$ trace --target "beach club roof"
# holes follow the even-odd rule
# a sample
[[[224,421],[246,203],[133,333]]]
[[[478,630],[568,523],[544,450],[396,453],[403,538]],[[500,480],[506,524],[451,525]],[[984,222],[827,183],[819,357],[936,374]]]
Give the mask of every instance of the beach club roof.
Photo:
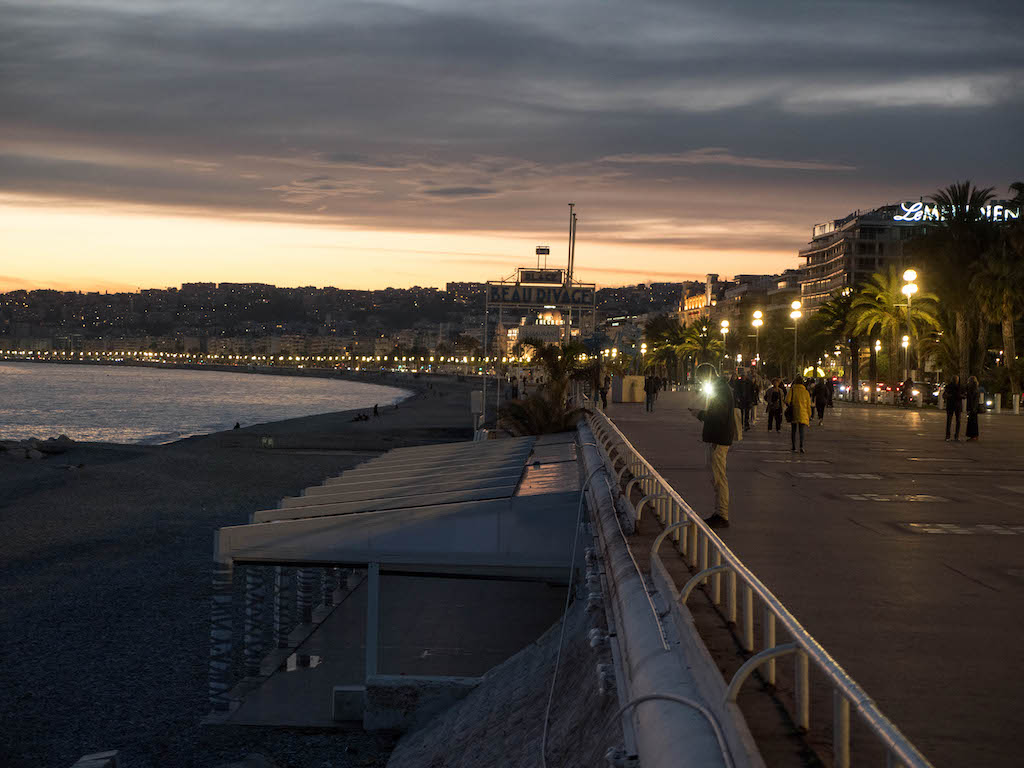
[[[396,449],[303,492],[301,496],[283,500],[278,509],[257,511],[250,524],[221,528],[215,536],[215,558],[218,562],[355,567],[376,563],[389,571],[564,580],[575,527],[579,485],[572,432],[558,435],[460,443]]]

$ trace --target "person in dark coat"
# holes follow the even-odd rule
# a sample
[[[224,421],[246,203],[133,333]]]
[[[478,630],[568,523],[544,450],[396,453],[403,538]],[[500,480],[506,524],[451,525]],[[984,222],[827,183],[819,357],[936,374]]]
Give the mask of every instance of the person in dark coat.
[[[774,422],[777,433],[781,431],[781,424],[783,413],[783,402],[785,396],[780,386],[781,380],[778,378],[772,380],[772,387],[765,391],[766,412],[768,417],[768,430],[770,433]]]
[[[754,411],[759,401],[759,390],[754,379],[753,370],[748,370],[743,382],[744,399],[743,410],[744,431],[749,431],[751,421],[754,417]]]
[[[963,409],[963,399],[965,394],[960,385],[959,376],[954,375],[947,384],[943,392],[946,408],[946,425],[945,440],[949,442],[951,423],[955,415],[955,424],[954,441],[959,441],[959,436],[961,424],[961,416]]]
[[[691,413],[703,422],[702,439],[708,445],[710,473],[715,494],[715,513],[705,520],[711,528],[729,528],[729,491],[726,467],[728,450],[733,441],[735,424],[734,410],[735,406],[732,389],[724,376],[711,381],[711,391],[706,409],[700,410],[690,408]]]
[[[649,412],[653,412],[654,403],[656,398],[657,388],[657,383],[654,376],[649,376],[645,378],[644,385],[644,390],[646,397],[646,401],[645,410]]]
[[[834,383],[831,378],[826,380],[827,394],[828,394],[827,403],[828,408],[834,408]]]
[[[746,378],[734,373],[729,383],[731,389],[733,394],[735,408],[739,408],[744,417],[744,428],[747,429],[746,416],[748,408],[750,396],[750,392]]]
[[[967,421],[965,435],[968,441],[977,441],[979,438],[979,428],[978,417],[980,412],[981,394],[978,380],[975,376],[971,376],[968,380],[966,391]]]
[[[812,394],[814,404],[817,414],[819,427],[823,424],[823,415],[828,402],[828,391],[825,383],[825,379],[822,378],[814,385]]]

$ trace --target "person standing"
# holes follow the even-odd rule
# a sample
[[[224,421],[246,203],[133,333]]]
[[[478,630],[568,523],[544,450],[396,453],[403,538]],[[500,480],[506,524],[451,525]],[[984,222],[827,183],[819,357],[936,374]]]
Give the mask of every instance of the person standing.
[[[600,395],[602,403],[602,409],[607,411],[608,401],[608,393],[611,382],[610,377],[606,375],[600,388]]]
[[[729,528],[729,491],[726,466],[728,450],[733,441],[736,423],[734,412],[735,404],[732,390],[726,376],[711,380],[711,388],[707,408],[703,410],[689,409],[695,416],[703,422],[702,439],[708,446],[710,472],[715,495],[715,512],[704,521],[712,528]]]
[[[645,411],[649,412],[653,412],[653,408],[656,395],[656,388],[657,386],[654,377],[650,376],[646,376],[644,383],[644,390],[646,397]]]
[[[822,378],[813,386],[813,393],[814,405],[817,412],[818,422],[818,426],[823,425],[823,416],[828,400],[828,393],[824,378]]]
[[[770,432],[774,423],[777,432],[781,431],[781,425],[783,413],[783,405],[784,395],[782,390],[779,385],[781,380],[778,378],[772,379],[772,387],[765,391],[766,412],[768,417],[768,431]]]
[[[979,440],[979,426],[978,417],[980,412],[981,394],[978,380],[975,376],[971,376],[968,380],[966,391],[967,420],[965,436],[968,442]]]
[[[805,387],[801,376],[797,375],[794,379],[785,400],[786,404],[792,406],[791,437],[792,451],[797,452],[797,434],[799,430],[800,453],[804,453],[804,439],[805,427],[809,425],[811,410],[811,403],[810,396]]]
[[[754,412],[759,400],[759,393],[752,370],[748,369],[743,382],[745,401],[744,399],[743,413],[744,431],[749,431],[751,423],[755,416]]]
[[[827,407],[830,409],[834,408],[834,381],[830,378],[826,380],[827,394]]]
[[[953,375],[943,391],[946,407],[946,422],[945,441],[950,441],[950,429],[952,421],[955,415],[955,424],[954,441],[959,442],[959,437],[963,405],[962,401],[964,394],[961,389],[959,376]]]

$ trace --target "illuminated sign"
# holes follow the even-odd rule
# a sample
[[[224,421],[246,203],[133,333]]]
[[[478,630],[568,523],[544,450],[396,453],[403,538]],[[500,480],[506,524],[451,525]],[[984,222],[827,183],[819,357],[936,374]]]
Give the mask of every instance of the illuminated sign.
[[[563,273],[561,269],[520,269],[519,274],[519,281],[522,283],[534,283],[554,285],[562,285],[564,282],[563,277]]]
[[[594,309],[596,301],[596,288],[593,284],[585,285],[573,285],[570,289],[562,285],[550,287],[524,285],[520,283],[488,283],[488,303],[492,305],[518,306],[524,308],[567,307],[583,309]]]
[[[893,216],[893,220],[903,222],[936,221],[944,220],[944,217],[938,205],[924,202],[907,202],[901,204],[902,213]],[[1004,222],[1020,219],[1020,206],[1013,207],[1000,203],[994,203],[980,208],[981,217],[993,222]]]

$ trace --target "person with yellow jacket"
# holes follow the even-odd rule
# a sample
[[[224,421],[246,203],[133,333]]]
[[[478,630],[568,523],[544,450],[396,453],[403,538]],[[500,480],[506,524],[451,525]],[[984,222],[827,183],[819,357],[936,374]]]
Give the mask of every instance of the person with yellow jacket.
[[[812,407],[810,397],[804,385],[803,380],[798,374],[794,379],[785,399],[787,407],[786,417],[791,423],[791,439],[793,452],[797,451],[797,432],[799,431],[800,453],[804,453],[804,437],[805,427],[809,425]]]

